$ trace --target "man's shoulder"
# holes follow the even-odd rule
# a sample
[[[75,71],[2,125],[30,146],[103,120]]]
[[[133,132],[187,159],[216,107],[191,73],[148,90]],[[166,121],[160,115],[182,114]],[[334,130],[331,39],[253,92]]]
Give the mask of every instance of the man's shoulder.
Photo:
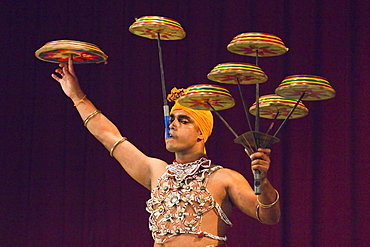
[[[232,169],[228,168],[220,167],[222,168],[217,169],[213,174],[214,181],[215,180],[226,181],[235,179],[241,177],[239,176],[243,176],[240,173]]]
[[[218,167],[220,168],[216,170],[218,171],[216,172],[224,174],[225,175],[231,175],[240,174],[240,173],[232,169],[224,167],[220,165],[211,164],[213,165],[210,167]]]

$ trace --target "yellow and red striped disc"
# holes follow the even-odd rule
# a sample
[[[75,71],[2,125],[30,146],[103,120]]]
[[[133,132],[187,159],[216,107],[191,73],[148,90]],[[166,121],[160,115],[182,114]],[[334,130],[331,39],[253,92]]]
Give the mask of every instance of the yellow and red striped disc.
[[[209,104],[216,110],[222,110],[230,108],[234,106],[235,102],[233,98],[228,90],[220,86],[207,84],[197,84],[199,85],[194,85],[187,88],[185,93],[177,101],[182,105],[189,108],[200,110],[212,110]]]
[[[180,23],[175,20],[166,17],[154,16],[144,16],[139,18],[129,27],[129,31],[134,34],[143,37],[151,39],[157,39],[159,33],[161,40],[179,40],[185,38],[186,34],[183,28]]]
[[[43,46],[35,52],[35,56],[39,59],[45,61],[55,63],[64,63],[68,62],[69,56],[72,55],[73,62],[78,64],[89,63],[97,63],[106,62],[108,56],[97,46],[93,44],[85,42],[72,40],[56,40],[48,42]]]
[[[275,94],[271,94],[269,95],[261,96],[259,99],[260,117],[265,118],[274,119],[278,113],[277,119],[285,119],[288,115],[291,110],[297,102],[297,100],[284,98]],[[308,110],[302,102],[300,102],[290,117],[291,119],[304,117],[308,114]],[[249,111],[251,114],[256,115],[256,102],[250,107]]]
[[[214,81],[222,83],[234,84],[238,84],[238,80],[240,84],[252,84],[263,83],[268,79],[266,75],[262,70],[262,69],[254,65],[246,63],[222,63],[215,66],[207,76],[208,79]]]
[[[288,49],[280,38],[274,35],[270,34],[255,32],[250,32],[246,33],[242,33],[234,37],[228,45],[227,48],[229,51],[240,55],[254,56],[258,55],[260,57],[278,56],[287,53]]]
[[[309,100],[313,101],[329,99],[335,97],[335,91],[328,81],[324,78],[319,76],[311,75],[292,75],[288,76],[283,80],[275,91],[275,93],[283,97],[297,99],[304,93],[305,94],[302,100]]]

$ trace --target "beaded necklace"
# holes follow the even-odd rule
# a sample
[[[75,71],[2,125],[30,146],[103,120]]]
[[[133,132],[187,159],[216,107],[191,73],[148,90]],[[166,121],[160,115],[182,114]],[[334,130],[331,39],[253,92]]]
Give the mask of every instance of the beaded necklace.
[[[172,164],[167,166],[168,174],[171,176],[175,177],[176,180],[183,180],[192,175],[199,170],[200,167],[205,168],[209,168],[211,165],[211,160],[210,160],[205,157],[203,157],[193,162],[187,163],[179,163],[175,160]]]

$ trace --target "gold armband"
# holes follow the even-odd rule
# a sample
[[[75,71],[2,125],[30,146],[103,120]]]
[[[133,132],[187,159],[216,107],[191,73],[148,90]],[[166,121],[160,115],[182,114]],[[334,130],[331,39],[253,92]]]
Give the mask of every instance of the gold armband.
[[[92,119],[90,118],[92,118],[98,114],[102,112],[99,110],[97,110],[93,112],[84,120],[84,126],[86,127],[88,122]]]
[[[127,140],[127,138],[125,137],[123,137],[119,139],[112,147],[110,151],[110,156],[113,157],[113,153],[117,146],[121,143]]]
[[[274,206],[279,200],[279,194],[277,190],[275,188],[276,196],[276,200],[270,204],[264,204],[260,202],[258,194],[257,197],[257,201],[260,207],[263,208],[270,208]]]

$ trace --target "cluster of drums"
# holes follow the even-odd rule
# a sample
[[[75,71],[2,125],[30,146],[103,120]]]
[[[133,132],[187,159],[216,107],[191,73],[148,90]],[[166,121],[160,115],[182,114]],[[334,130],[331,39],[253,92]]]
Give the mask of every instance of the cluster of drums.
[[[211,110],[215,112],[233,133],[236,137],[235,142],[240,143],[252,153],[260,147],[268,147],[279,140],[276,136],[280,129],[273,135],[268,135],[269,130],[265,133],[259,132],[259,118],[278,119],[290,119],[304,117],[309,113],[302,101],[312,101],[329,99],[335,97],[335,91],[327,80],[321,76],[301,74],[288,76],[282,81],[273,94],[259,96],[259,90],[258,85],[267,81],[268,77],[258,65],[258,58],[283,55],[289,50],[280,38],[274,35],[255,32],[241,33],[233,38],[227,46],[227,50],[233,53],[245,56],[256,56],[256,64],[234,62],[217,64],[208,74],[207,78],[212,81],[225,84],[238,84],[240,93],[242,94],[240,85],[256,84],[256,99],[252,106],[245,110],[249,122],[247,111],[256,117],[256,123],[254,131],[249,123],[250,131],[238,136],[223,118],[219,115],[218,111],[228,109],[235,105],[235,100],[227,89],[219,85],[209,84],[199,84],[188,87],[183,95],[178,99],[179,103],[187,107],[200,110]],[[71,40],[55,40],[47,43],[35,52],[36,57],[44,61],[56,63],[67,62],[71,54],[74,63],[106,63],[108,56],[95,45],[90,43]],[[181,25],[173,19],[156,16],[145,16],[137,19],[129,28],[129,32],[145,38],[161,40],[181,40],[187,35]],[[243,96],[243,105],[245,105]]]

